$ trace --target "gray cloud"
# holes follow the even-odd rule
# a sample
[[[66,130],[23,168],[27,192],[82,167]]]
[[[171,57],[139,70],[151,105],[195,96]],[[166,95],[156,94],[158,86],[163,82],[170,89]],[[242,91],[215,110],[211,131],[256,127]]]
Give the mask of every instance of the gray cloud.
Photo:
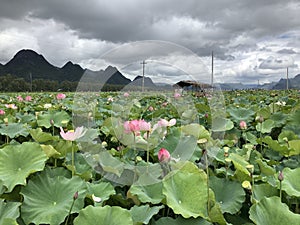
[[[288,63],[275,54],[283,56],[292,55],[294,61],[290,66],[294,68],[294,72],[297,73],[297,64],[300,64],[300,32],[300,20],[299,16],[300,4],[299,0],[246,0],[242,1],[238,0],[223,1],[195,0],[186,1],[176,0],[154,0],[150,1],[142,0],[130,0],[126,1],[118,0],[91,0],[83,2],[78,0],[27,0],[21,3],[16,0],[2,0],[0,10],[0,62],[4,63],[12,57],[20,48],[32,48],[45,56],[50,62],[60,66],[70,60],[85,67],[90,67],[96,70],[108,63],[115,64],[122,67],[135,61],[151,58],[151,54],[157,57],[167,57],[173,54],[173,63],[182,64],[178,59],[183,60],[176,51],[169,46],[156,46],[149,44],[140,48],[131,48],[134,41],[155,40],[173,42],[186,48],[197,54],[205,63],[208,68],[210,53],[214,51],[216,67],[223,66],[220,72],[237,78],[253,80],[268,70],[275,71]],[[178,74],[166,68],[165,74]],[[156,71],[157,74],[163,74],[162,69]],[[108,51],[110,52],[103,59],[103,54]],[[274,53],[274,59],[267,58]],[[116,50],[119,47],[123,48],[121,52]],[[252,71],[256,65],[256,71]],[[127,44],[128,48],[124,48]]]

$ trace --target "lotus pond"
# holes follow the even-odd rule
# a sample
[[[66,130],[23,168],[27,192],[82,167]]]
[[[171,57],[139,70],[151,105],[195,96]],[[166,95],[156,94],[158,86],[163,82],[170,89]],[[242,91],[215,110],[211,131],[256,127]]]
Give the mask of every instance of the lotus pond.
[[[132,225],[147,224],[156,225],[261,224],[259,225],[300,224],[300,155],[300,91],[259,91],[248,91],[210,92],[198,94],[185,92],[181,93],[94,92],[62,93],[0,93],[0,224],[8,225],[39,224],[112,225],[116,224]]]

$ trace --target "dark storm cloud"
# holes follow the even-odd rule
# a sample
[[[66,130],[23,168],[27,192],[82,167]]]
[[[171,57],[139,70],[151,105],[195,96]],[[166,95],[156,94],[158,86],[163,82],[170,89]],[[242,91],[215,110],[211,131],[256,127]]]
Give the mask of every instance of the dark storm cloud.
[[[296,54],[296,52],[292,49],[282,49],[278,51],[277,52],[277,53],[284,54]]]
[[[113,63],[126,65],[131,62],[149,58],[151,52],[161,57],[174,53],[169,49],[163,48],[154,48],[149,44],[140,49],[122,48],[122,52],[118,52],[118,57],[114,56],[110,51],[101,62],[102,54],[107,50],[129,45],[136,41],[151,40],[157,40],[175,43],[189,49],[203,59],[210,57],[212,50],[216,59],[216,64],[228,65],[226,69],[234,68],[242,73],[255,77],[259,70],[273,69],[288,64],[283,59],[276,56],[274,60],[269,62],[267,52],[276,53],[280,55],[292,55],[299,65],[300,38],[300,20],[299,16],[300,4],[299,0],[242,0],[232,0],[228,1],[220,0],[192,0],[188,1],[176,0],[126,0],[90,0],[86,1],[74,0],[28,0],[24,1],[12,0],[1,0],[0,11],[0,49],[3,54],[0,58],[1,61],[9,59],[16,50],[22,48],[33,48],[60,66],[67,60],[73,60],[77,63],[81,62],[94,68],[101,63]],[[257,72],[248,71],[248,63],[253,63],[251,52],[263,60],[257,64]],[[245,66],[239,65],[241,59],[246,62]],[[174,57],[174,62],[179,63]],[[229,74],[235,74],[231,70]],[[247,61],[247,57],[252,58]]]

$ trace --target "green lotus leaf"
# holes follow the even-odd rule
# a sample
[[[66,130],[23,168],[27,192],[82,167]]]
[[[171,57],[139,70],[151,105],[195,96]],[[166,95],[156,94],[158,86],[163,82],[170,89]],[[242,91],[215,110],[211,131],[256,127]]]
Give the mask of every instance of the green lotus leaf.
[[[30,130],[30,134],[31,136],[36,142],[43,143],[48,141],[57,140],[59,139],[58,136],[53,136],[49,133],[43,132],[41,128],[36,128],[38,129],[34,129]]]
[[[263,184],[254,185],[254,196],[257,201],[259,201],[265,197],[267,197],[278,196],[279,192],[277,188],[270,185],[271,184],[265,183],[261,183]]]
[[[219,202],[216,202],[215,195],[211,188],[210,190],[209,188],[209,197],[210,203],[209,208],[210,206],[209,213],[209,217],[211,222],[214,222],[219,224],[220,225],[226,225],[227,223],[225,219]]]
[[[274,168],[270,166],[264,161],[263,162],[261,158],[258,158],[255,160],[259,167],[262,174],[266,176],[273,176],[276,172]]]
[[[160,182],[149,185],[137,185],[135,184],[130,187],[129,191],[132,195],[136,195],[141,202],[146,203],[148,202],[153,204],[157,204],[161,202],[164,198],[164,196],[162,193],[162,183]]]
[[[300,111],[298,108],[298,110],[294,112],[288,116],[288,120],[287,125],[294,125],[299,126],[300,122]]]
[[[171,153],[172,157],[182,160],[192,160],[197,152],[201,151],[198,146],[197,143],[197,139],[193,136],[187,136],[181,135],[180,129],[178,128],[174,128],[174,129],[155,150],[156,151],[158,152],[160,148],[164,148],[168,150]]]
[[[256,129],[258,132],[265,133],[270,133],[272,129],[274,126],[274,121],[270,119],[268,119],[261,123],[259,123],[256,125]]]
[[[12,191],[15,186],[19,184],[24,185],[26,184],[26,178],[31,174],[35,172],[43,170],[45,165],[45,161],[48,159],[42,148],[41,148],[39,144],[29,142],[25,142],[20,145],[9,145],[0,150],[0,180],[2,180],[4,185],[8,188],[8,192]]]
[[[170,217],[163,217],[153,223],[153,225],[212,225],[212,223],[211,223],[206,220],[202,218],[192,218],[186,219],[182,217],[178,217],[175,219],[174,219]]]
[[[52,143],[52,145],[56,151],[60,153],[62,158],[63,157],[66,156],[68,152],[72,152],[72,146],[73,146],[71,141],[59,140],[58,142]]]
[[[113,186],[109,183],[105,182],[101,182],[99,183],[95,183],[97,184],[91,183],[87,183],[87,186],[88,194],[93,195],[96,197],[102,198],[101,199],[101,203],[102,203],[108,199],[109,199],[110,196],[116,194],[116,193]]]
[[[250,218],[254,223],[259,225],[276,224],[300,224],[300,216],[299,214],[295,214],[290,211],[287,205],[281,202],[279,197],[275,196],[268,198],[263,198],[262,200],[255,204],[251,206],[249,213],[250,214]]]
[[[296,140],[298,139],[298,135],[296,135],[293,131],[285,130],[283,131],[279,134],[278,139],[279,143],[286,143],[286,141]],[[286,139],[288,140],[283,140]]]
[[[210,134],[202,125],[193,123],[191,124],[185,125],[181,127],[182,131],[186,134],[188,135],[192,135],[196,138],[198,139],[202,139],[204,138],[208,140],[210,136]]]
[[[130,211],[127,210],[117,206],[109,206],[99,207],[87,206],[86,208],[82,209],[79,213],[78,217],[76,217],[74,221],[74,225],[93,225],[97,224],[114,225],[126,224],[127,225],[133,225],[132,217],[131,216]]]
[[[234,126],[233,122],[229,119],[225,118],[214,118],[213,121],[212,127],[212,131],[217,132],[222,132],[226,131],[231,130]]]
[[[268,119],[271,115],[271,112],[269,108],[265,107],[266,108],[262,108],[257,111],[257,116],[259,117],[260,116],[264,118],[264,119]]]
[[[179,170],[175,170],[168,174],[163,181],[163,193],[166,197],[166,203],[176,214],[180,214],[185,218],[193,217],[196,218],[200,216],[207,219],[207,202],[208,198],[207,191],[207,177],[204,171],[199,169],[198,172],[192,173],[187,172]]]
[[[86,131],[84,135],[77,140],[77,142],[92,142],[96,139],[98,138],[99,133],[98,129],[94,129],[91,128],[87,129],[86,130]]]
[[[243,120],[246,121],[250,120],[251,118],[255,113],[256,112],[249,108],[230,108],[227,110],[228,112],[236,122],[239,122]]]
[[[70,117],[68,113],[64,111],[55,112],[52,111],[39,115],[38,116],[37,122],[39,126],[43,127],[48,128],[52,127],[51,121],[55,122],[54,123],[53,126],[57,127],[61,127],[66,125],[70,120]]]
[[[286,144],[285,145],[281,145],[277,142],[279,141],[274,140],[269,136],[265,136],[267,137],[264,137],[262,141],[267,144],[268,144],[271,149],[278,152],[282,155],[287,156],[289,156],[289,150]]]
[[[40,145],[41,147],[44,151],[48,158],[55,157],[53,158],[58,158],[62,155],[59,152],[54,149],[52,145]]]
[[[247,169],[246,166],[250,164],[241,156],[235,153],[230,153],[228,159],[230,159],[231,160],[234,165],[234,166],[236,170],[235,174],[240,182],[243,182],[245,180],[250,180],[250,173]]]
[[[164,208],[164,205],[151,207],[148,205],[139,206],[135,205],[130,210],[131,215],[134,223],[134,225],[139,225],[148,224],[151,218],[158,213],[160,209]]]
[[[39,224],[45,224],[58,225],[62,223],[67,215],[69,211],[73,201],[73,197],[76,192],[78,192],[78,198],[76,199],[71,213],[79,212],[79,210],[83,208],[84,204],[84,200],[86,193],[86,187],[85,182],[78,177],[74,177],[70,179],[63,176],[57,176],[53,177],[50,169],[46,169],[40,174],[31,179],[26,187],[22,188],[21,193],[24,197],[24,201],[21,207],[21,211],[22,217],[26,224],[32,223]]]
[[[2,180],[0,180],[0,196],[5,192],[6,188],[4,185]]]
[[[1,200],[0,203],[0,225],[5,224],[4,221],[6,219],[10,219],[13,221],[17,219],[18,218],[20,213],[19,212],[19,207],[21,204],[22,203],[12,202],[4,202],[4,200]],[[8,223],[8,220],[6,222],[6,224],[10,224]]]
[[[25,123],[29,123],[35,120],[35,116],[32,114],[25,114],[17,113],[16,116],[17,119],[18,117],[19,122],[24,124]]]
[[[282,190],[284,190],[287,194],[291,196],[300,197],[300,181],[299,183],[300,177],[300,168],[292,169],[288,168],[284,168],[283,171],[284,179],[282,182]]]
[[[227,212],[232,214],[236,213],[241,209],[242,205],[245,200],[245,193],[240,183],[239,182],[231,181],[226,179],[214,177],[210,177],[210,181],[209,181],[211,189],[214,191],[216,200],[220,205],[223,213]]]
[[[124,169],[124,164],[120,161],[112,156],[111,154],[106,151],[103,151],[99,153],[99,163],[102,167],[104,171],[105,172],[112,173],[118,176],[122,176],[121,175]]]
[[[5,135],[6,135],[10,138],[14,138],[18,136],[22,136],[26,137],[29,133],[25,125],[21,123],[8,123],[8,125],[2,124],[0,126],[0,134]]]
[[[281,112],[277,112],[273,114],[270,117],[270,119],[274,121],[274,126],[279,127],[285,124],[287,119],[287,115]]]
[[[2,225],[18,225],[18,224],[15,219],[7,218],[5,218],[1,224]]]
[[[298,155],[300,154],[300,140],[290,140],[292,141],[288,141],[288,143],[290,147],[290,149],[289,156]]]

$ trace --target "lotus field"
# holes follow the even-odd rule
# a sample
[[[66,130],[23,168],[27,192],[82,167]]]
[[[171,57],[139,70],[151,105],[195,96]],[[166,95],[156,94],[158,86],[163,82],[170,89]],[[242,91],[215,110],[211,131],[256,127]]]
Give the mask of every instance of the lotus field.
[[[125,225],[138,225],[143,224],[160,225],[257,224],[264,225],[289,224],[293,225],[300,224],[300,100],[300,91],[229,91],[209,91],[200,93],[167,91],[163,92],[87,92],[65,93],[0,93],[0,225],[26,224]]]

